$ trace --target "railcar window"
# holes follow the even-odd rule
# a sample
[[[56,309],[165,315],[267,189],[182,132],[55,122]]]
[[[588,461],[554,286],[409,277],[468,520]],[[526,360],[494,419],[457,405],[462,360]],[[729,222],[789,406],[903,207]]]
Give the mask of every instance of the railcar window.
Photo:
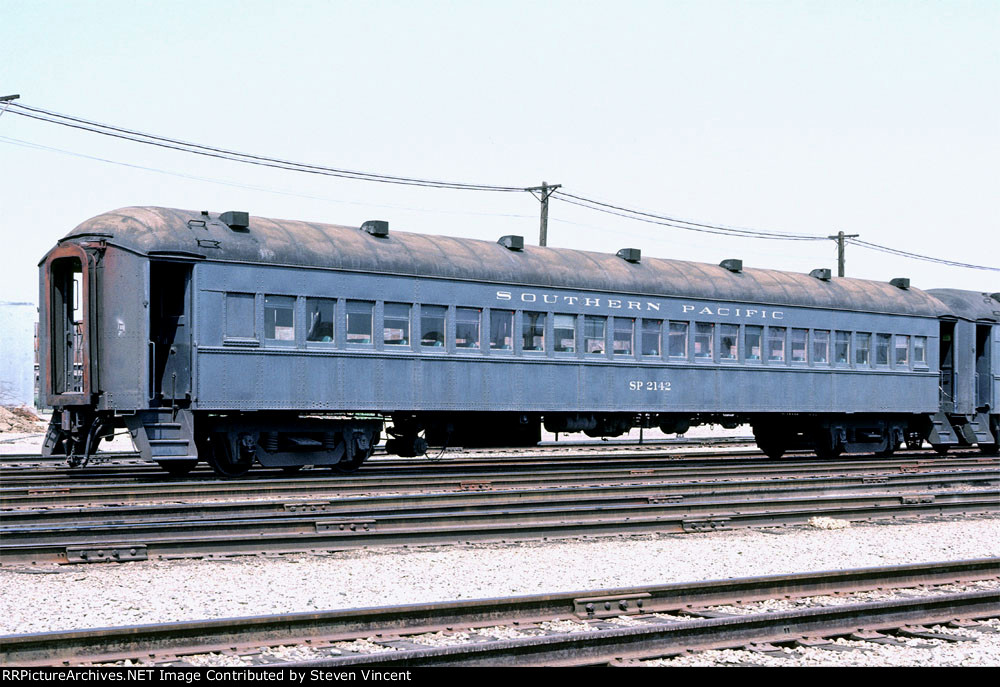
[[[688,330],[689,326],[687,322],[670,321],[669,326],[668,338],[669,340],[669,356],[672,358],[688,358]]]
[[[255,323],[255,294],[226,293],[226,313],[225,332],[227,338],[252,339],[256,338]]]
[[[806,362],[807,339],[808,330],[804,329],[793,328],[791,331],[790,354],[790,360],[793,362]]]
[[[825,364],[829,363],[830,330],[813,330],[812,362]]]
[[[660,356],[661,342],[662,320],[643,319],[642,328],[641,350],[643,355],[648,356]]]
[[[572,315],[554,314],[554,350],[557,352],[575,352],[576,334],[576,316]]]
[[[738,360],[739,326],[730,324],[720,324],[720,359],[727,360]]]
[[[392,303],[385,303],[383,321],[383,341],[385,345],[409,346],[410,341],[410,316],[411,308],[410,304]]]
[[[605,347],[605,341],[606,317],[600,316],[586,316],[584,322],[584,352],[592,354],[603,354]]]
[[[895,364],[898,366],[907,366],[909,361],[909,343],[910,337],[907,335],[896,335],[895,340]]]
[[[522,351],[545,351],[545,346],[544,335],[546,314],[537,312],[522,312],[522,330],[523,336]]]
[[[762,326],[748,325],[745,328],[745,359],[749,361],[760,361],[762,352]]]
[[[346,340],[348,344],[371,344],[373,333],[373,317],[374,303],[365,301],[349,301],[347,303],[347,329]]]
[[[491,349],[498,350],[512,350],[513,346],[513,311],[501,310],[491,310],[490,317],[490,341]]]
[[[613,351],[615,355],[633,355],[634,331],[634,319],[628,318],[614,317],[614,326]]]
[[[714,323],[695,323],[694,356],[697,359],[713,359]]]
[[[786,327],[768,327],[768,361],[783,362],[785,359],[786,335]]]
[[[455,345],[459,348],[479,349],[480,345],[480,332],[481,310],[474,308],[456,308],[456,326]]]
[[[428,347],[443,347],[445,344],[445,328],[447,307],[441,306],[433,306],[425,305],[421,307],[421,346]]]
[[[927,361],[926,355],[927,341],[927,337],[923,336],[914,336],[914,350],[913,361],[915,365],[926,365]]]
[[[889,351],[891,343],[891,335],[887,334],[876,334],[876,344],[875,365],[889,365]]]
[[[264,315],[265,339],[286,342],[295,342],[294,314],[295,297],[271,296],[264,297]]]
[[[334,325],[335,301],[328,299],[306,298],[307,342],[334,342]]]
[[[866,332],[857,332],[855,341],[856,345],[855,350],[855,364],[861,366],[866,366],[870,365],[871,334]]]
[[[848,364],[850,361],[850,347],[851,333],[846,331],[835,331],[834,358],[834,362],[838,364]]]

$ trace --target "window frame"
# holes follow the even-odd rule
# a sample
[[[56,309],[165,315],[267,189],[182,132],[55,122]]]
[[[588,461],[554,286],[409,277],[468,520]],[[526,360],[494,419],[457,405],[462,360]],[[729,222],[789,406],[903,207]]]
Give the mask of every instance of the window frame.
[[[579,340],[578,331],[579,318],[577,314],[559,313],[553,312],[551,317],[552,323],[552,351],[556,356],[565,357],[576,357],[579,351],[578,340]],[[565,326],[557,326],[557,320],[561,318],[568,319],[572,324],[572,328],[573,350],[560,350],[558,344],[561,339],[556,333],[556,331],[567,331],[569,328]],[[564,336],[561,340],[565,340]]]
[[[445,305],[429,304],[420,303],[419,306],[420,333],[419,338],[418,350],[425,353],[438,353],[443,354],[448,352],[449,307]],[[441,311],[441,339],[439,344],[425,344],[425,319],[428,317],[427,312],[433,309],[434,312]]]
[[[730,364],[741,362],[741,355],[742,351],[740,345],[741,333],[739,324],[724,322],[718,324],[718,361]],[[731,334],[734,342],[735,350],[734,355],[725,357],[723,355],[723,336],[730,336],[730,334],[724,334],[724,330],[731,332],[735,329],[735,334]]]
[[[752,364],[763,364],[765,361],[766,340],[765,335],[765,325],[758,325],[748,324],[742,326],[742,331],[743,347],[741,361]],[[748,352],[752,350],[748,338],[752,330],[756,330],[758,338],[757,344],[760,355],[756,358],[749,357]]]
[[[668,360],[681,361],[690,361],[692,349],[691,340],[693,327],[689,321],[677,320],[668,320],[667,333],[667,344],[666,351]],[[684,345],[684,351],[683,355],[674,355],[672,345],[674,341],[683,341]],[[674,326],[683,327],[683,336],[680,336],[681,332],[677,330],[675,338]]]
[[[408,350],[412,350],[413,344],[413,316],[414,306],[412,303],[408,303],[397,301],[383,301],[381,304],[382,316],[380,325],[378,328],[381,332],[381,344],[391,351]],[[406,307],[407,311],[406,319],[407,327],[405,343],[395,343],[395,340],[387,340],[385,337],[388,326],[388,322],[398,322],[402,320],[398,315],[388,315],[389,306],[401,306]]]
[[[455,306],[455,322],[454,345],[456,352],[475,352],[477,353],[482,351],[483,318],[483,308],[468,306]],[[463,312],[475,312],[476,316],[476,327],[477,335],[475,345],[471,346],[460,346],[458,332],[460,326],[464,324],[468,324],[471,320],[462,321],[461,316]]]
[[[223,317],[222,330],[222,341],[224,345],[245,346],[261,346],[261,340],[257,314],[258,308],[258,294],[246,292],[228,292],[223,292],[223,302],[222,313]],[[232,316],[229,309],[230,295],[248,299],[250,306],[250,328],[252,332],[251,336],[241,336],[228,333]]]
[[[489,313],[489,355],[514,355],[516,344],[516,311],[512,309],[496,308],[490,308]],[[496,314],[508,315],[509,328],[508,333],[510,340],[510,344],[509,348],[499,347],[494,347],[494,332],[493,328]],[[499,319],[495,320],[499,323]]]
[[[658,318],[642,318],[640,328],[640,347],[638,351],[641,357],[645,359],[662,359],[664,353],[663,342],[663,325],[665,320]],[[655,334],[657,353],[646,353],[646,347],[645,345],[647,334]],[[653,327],[647,327],[647,324],[655,324]]]
[[[266,347],[287,348],[294,348],[298,346],[299,319],[297,315],[297,297],[280,294],[270,294],[264,293],[262,297],[262,304],[263,326],[261,339]],[[282,329],[291,329],[291,339],[281,339],[274,337],[268,337],[268,324],[267,320],[269,308],[273,310],[289,310],[292,315],[291,327],[282,327]],[[279,299],[287,303],[279,307],[277,303],[269,305],[268,298]],[[277,322],[274,323],[275,335],[278,328]]]
[[[609,327],[608,326],[608,316],[604,315],[596,315],[584,314],[584,326],[582,334],[583,338],[583,343],[581,350],[584,356],[592,359],[596,357],[608,357],[608,348],[607,343]],[[587,325],[589,321],[600,321],[602,324],[602,333],[600,337],[588,336],[587,331]],[[598,341],[599,339],[601,343],[601,351],[588,351],[587,341]]]

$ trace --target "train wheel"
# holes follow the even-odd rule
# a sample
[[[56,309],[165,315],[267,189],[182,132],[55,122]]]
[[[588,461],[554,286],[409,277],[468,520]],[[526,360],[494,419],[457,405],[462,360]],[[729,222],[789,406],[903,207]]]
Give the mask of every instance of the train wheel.
[[[188,475],[196,466],[199,460],[194,459],[183,461],[158,461],[158,465],[174,477],[182,477]]]
[[[878,457],[889,457],[894,454],[898,447],[890,443],[886,445],[886,447],[874,452],[874,455]]]
[[[815,433],[814,450],[818,458],[825,460],[838,457],[842,452],[842,448],[838,440],[836,440],[831,432],[827,430],[821,430]]]
[[[246,474],[253,465],[255,458],[254,452],[246,445],[245,437],[235,437],[225,433],[217,433],[212,435],[208,460],[209,464],[219,476],[230,478],[240,477]]]
[[[350,474],[356,472],[360,467],[371,455],[372,449],[363,450],[355,449],[354,457],[351,461],[343,460],[331,466],[332,471],[343,474]]]
[[[874,452],[874,455],[880,457],[887,457],[892,456],[899,447],[899,443],[894,440],[891,434],[885,438],[885,440],[882,448]]]
[[[785,454],[786,450],[784,445],[774,442],[767,442],[757,441],[758,448],[770,458],[774,460],[778,460]]]

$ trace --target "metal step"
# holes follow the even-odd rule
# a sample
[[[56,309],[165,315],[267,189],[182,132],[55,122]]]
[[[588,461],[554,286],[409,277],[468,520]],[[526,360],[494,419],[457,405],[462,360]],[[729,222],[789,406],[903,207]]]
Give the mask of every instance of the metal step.
[[[959,439],[954,429],[948,416],[944,413],[939,412],[932,417],[932,429],[928,437],[928,441],[933,445],[955,445],[960,443]]]
[[[997,439],[992,434],[990,430],[990,417],[984,413],[977,413],[974,417],[968,424],[976,438],[976,443],[983,445],[992,445],[997,443]]]

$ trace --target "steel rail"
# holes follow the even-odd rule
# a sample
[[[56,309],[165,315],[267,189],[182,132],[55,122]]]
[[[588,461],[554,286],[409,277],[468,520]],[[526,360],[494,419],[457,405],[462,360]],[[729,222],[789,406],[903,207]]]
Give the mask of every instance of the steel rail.
[[[501,491],[420,492],[412,494],[395,494],[341,497],[334,500],[315,499],[251,501],[224,501],[12,510],[4,511],[0,532],[48,526],[70,525],[77,528],[89,528],[106,524],[173,522],[177,523],[201,519],[245,518],[325,513],[372,515],[383,512],[403,513],[406,509],[492,507],[514,504],[521,506],[540,503],[550,506],[561,503],[590,504],[605,506],[674,501],[689,504],[708,499],[757,500],[766,495],[828,495],[832,492],[849,490],[853,494],[891,490],[895,493],[964,488],[980,488],[1000,485],[1000,470],[970,470],[936,474],[901,473],[882,476],[855,476],[733,481],[693,482],[545,488]]]
[[[536,452],[547,455],[552,451],[564,449],[603,450],[656,450],[666,446],[698,446],[755,445],[755,439],[751,435],[742,437],[707,437],[699,439],[661,439],[640,441],[627,439],[600,439],[573,441],[543,441],[532,447],[502,448],[488,448],[484,449],[453,447],[451,451],[460,451],[465,454],[487,457],[498,452]],[[57,455],[43,456],[36,453],[0,453],[0,465],[7,463],[32,462],[45,463],[65,461],[67,457]],[[100,451],[93,458],[97,460],[138,459],[140,455],[135,451]],[[376,453],[384,455],[384,446],[376,447]],[[43,432],[37,436],[44,436]]]
[[[67,665],[135,659],[163,661],[168,658],[215,651],[310,643],[318,648],[330,642],[501,625],[525,624],[549,620],[592,620],[620,616],[641,617],[656,613],[696,614],[698,608],[779,598],[798,598],[832,594],[1000,579],[1000,558],[981,559],[781,575],[513,597],[273,615],[0,636],[0,663],[7,665]],[[692,621],[704,629],[708,624],[694,617]],[[950,611],[947,619],[964,614]],[[688,635],[695,626],[688,625]]]
[[[372,666],[387,668],[426,666],[569,666],[606,665],[616,662],[657,658],[680,654],[687,651],[742,647],[752,643],[784,643],[808,636],[823,637],[850,635],[860,628],[876,632],[951,621],[957,618],[984,618],[1000,616],[1000,591],[991,590],[917,599],[902,599],[722,618],[707,618],[667,624],[655,624],[489,642],[348,656],[334,656],[318,660],[285,663],[290,667],[349,667]]]
[[[770,460],[756,449],[743,451],[729,449],[722,451],[651,451],[643,453],[624,453],[617,451],[598,453],[535,454],[523,456],[490,456],[476,457],[463,453],[461,457],[425,457],[413,458],[373,457],[364,466],[365,472],[378,471],[383,474],[425,472],[429,469],[438,472],[481,470],[498,470],[503,467],[525,468],[535,466],[543,467],[552,466],[559,467],[595,465],[636,464],[669,464],[684,461],[723,459],[728,462],[759,463]],[[86,468],[38,466],[0,467],[5,480],[40,481],[55,478],[73,479],[82,481],[106,476],[115,479],[152,477],[167,481],[167,474],[159,465],[134,458],[123,464],[104,464],[92,461]],[[280,468],[269,468],[258,465],[248,474],[247,478],[261,478],[280,473]],[[206,477],[210,479],[218,479],[206,464],[200,464],[187,478]],[[918,460],[927,455],[913,455]],[[802,452],[795,455],[800,457],[807,454]]]
[[[655,467],[569,469],[562,466],[541,468],[533,470],[490,472],[474,471],[451,473],[386,475],[374,470],[350,476],[335,475],[317,476],[308,473],[293,477],[264,480],[257,479],[123,483],[51,484],[7,486],[0,488],[0,508],[50,507],[81,504],[93,505],[131,503],[146,501],[246,497],[310,495],[328,494],[338,496],[393,491],[429,491],[487,489],[493,490],[553,486],[591,486],[602,483],[633,484],[682,480],[707,482],[713,479],[745,479],[773,475],[781,477],[856,474],[874,475],[939,470],[943,474],[972,466],[978,469],[1000,468],[998,459],[976,459],[958,464],[948,461],[913,462],[908,460],[838,463],[819,461],[789,464],[751,464],[740,466],[686,464]]]
[[[523,456],[558,460],[565,455],[569,457],[587,457],[596,452],[610,452],[615,454],[639,456],[646,454],[668,455],[679,449],[703,447],[728,447],[739,455],[760,453],[752,437],[734,440],[722,439],[699,441],[649,441],[642,443],[621,441],[566,443],[543,442],[533,447],[483,449],[449,448],[439,460],[454,461],[456,455],[479,462],[493,460],[506,460]],[[45,456],[35,453],[0,453],[0,470],[34,469],[50,469],[55,465],[66,471],[70,470],[82,472],[89,468],[68,468],[66,456],[56,455]],[[151,469],[160,469],[154,461],[144,461],[136,451],[100,451],[91,458],[90,466],[118,467],[116,461],[123,461],[128,465],[134,467],[136,463]],[[386,454],[383,447],[377,447],[373,457],[386,463],[403,464],[428,461],[427,457],[403,458]],[[709,453],[727,454],[717,450]]]
[[[781,498],[759,501],[642,504],[607,506],[508,507],[403,513],[392,511],[368,517],[355,514],[309,514],[264,518],[112,526],[6,531],[0,546],[0,565],[50,563],[71,563],[140,560],[157,557],[202,557],[206,555],[242,555],[269,552],[326,552],[362,547],[527,539],[629,533],[675,533],[719,530],[738,527],[804,523],[817,515],[849,520],[908,517],[919,515],[951,515],[1000,510],[1000,489],[986,489],[968,493],[935,492],[914,497],[900,494]]]
[[[475,450],[435,457],[402,458],[376,455],[365,464],[363,472],[426,472],[429,468],[439,473],[455,470],[497,470],[502,467],[561,466],[628,463],[670,463],[703,461],[732,464],[768,464],[779,465],[808,460],[818,461],[810,451],[791,451],[785,458],[775,461],[767,457],[756,448],[694,451],[652,450],[630,452],[621,447],[596,447],[588,452],[552,453],[527,450],[521,455],[503,455],[477,454]],[[165,480],[170,479],[158,464],[142,461],[134,454],[122,454],[122,458],[114,459],[108,464],[93,460],[87,468],[58,467],[14,464],[4,466],[0,455],[0,472],[6,480],[44,480],[52,477],[83,480],[99,478],[103,475],[115,479],[137,479],[148,476]],[[842,456],[834,460],[822,459],[826,463],[847,464],[861,462],[877,463],[891,461],[964,461],[990,458],[970,449],[944,457],[927,450],[895,452],[892,457],[873,458],[870,454]],[[277,473],[279,469],[257,466],[248,474],[248,478],[268,477]],[[200,464],[187,478],[215,477],[206,464]],[[125,460],[125,464],[115,464],[113,460]],[[506,453],[522,453],[516,449]]]

